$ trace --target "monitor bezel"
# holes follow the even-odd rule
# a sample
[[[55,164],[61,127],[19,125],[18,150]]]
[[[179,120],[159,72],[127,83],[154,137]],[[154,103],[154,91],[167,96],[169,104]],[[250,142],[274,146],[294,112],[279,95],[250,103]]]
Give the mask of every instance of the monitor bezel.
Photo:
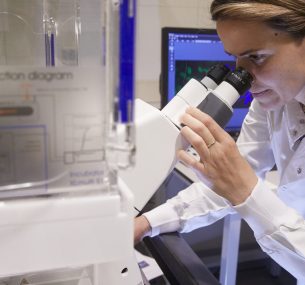
[[[161,110],[168,102],[168,36],[170,33],[187,34],[189,33],[196,34],[218,35],[216,29],[209,28],[209,29],[196,28],[176,27],[163,27],[161,30],[161,63],[160,86],[160,96]]]

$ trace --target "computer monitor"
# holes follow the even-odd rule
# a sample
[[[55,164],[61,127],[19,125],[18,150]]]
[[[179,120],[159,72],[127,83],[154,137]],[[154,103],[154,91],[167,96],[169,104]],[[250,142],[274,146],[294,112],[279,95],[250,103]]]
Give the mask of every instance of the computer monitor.
[[[161,108],[163,108],[188,81],[189,79],[194,78],[200,80],[204,77],[208,69],[212,66],[218,63],[223,63],[233,70],[235,67],[235,58],[227,54],[224,50],[223,45],[217,34],[216,29],[204,29],[184,28],[166,27],[162,29],[161,70],[160,86],[161,100]],[[234,112],[232,117],[225,129],[232,134],[239,131],[252,99],[251,95],[248,91],[245,95],[241,96],[239,100],[233,106]]]

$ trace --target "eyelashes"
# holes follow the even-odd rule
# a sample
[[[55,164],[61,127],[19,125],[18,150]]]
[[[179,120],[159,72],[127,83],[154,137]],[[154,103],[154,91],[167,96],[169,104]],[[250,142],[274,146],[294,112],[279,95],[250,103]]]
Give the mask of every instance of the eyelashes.
[[[248,58],[254,63],[259,65],[260,64],[261,64],[266,60],[267,56],[268,55],[261,54],[263,55],[256,55],[252,54],[254,55],[249,55]]]

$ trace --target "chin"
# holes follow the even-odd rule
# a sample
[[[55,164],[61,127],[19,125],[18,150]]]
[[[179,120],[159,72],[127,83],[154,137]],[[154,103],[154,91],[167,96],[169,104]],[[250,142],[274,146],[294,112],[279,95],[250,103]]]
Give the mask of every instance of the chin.
[[[272,111],[277,109],[283,106],[284,104],[284,103],[278,100],[274,101],[264,102],[258,100],[258,102],[261,108],[266,111]]]

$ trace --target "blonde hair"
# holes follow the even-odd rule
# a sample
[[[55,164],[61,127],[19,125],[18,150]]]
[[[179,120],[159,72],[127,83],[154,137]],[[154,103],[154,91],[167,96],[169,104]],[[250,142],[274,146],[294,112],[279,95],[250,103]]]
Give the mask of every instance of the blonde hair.
[[[216,21],[218,20],[233,19],[249,21],[258,21],[266,23],[271,28],[289,33],[292,36],[296,38],[301,38],[305,37],[305,0],[213,0],[210,9],[212,19]]]

